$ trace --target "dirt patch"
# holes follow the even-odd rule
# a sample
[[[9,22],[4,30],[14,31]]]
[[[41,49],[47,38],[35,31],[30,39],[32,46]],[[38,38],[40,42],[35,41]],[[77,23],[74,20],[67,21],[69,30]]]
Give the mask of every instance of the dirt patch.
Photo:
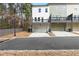
[[[23,31],[25,32],[20,32],[16,33],[16,37],[22,37],[20,38],[27,37],[32,33],[27,32]]]
[[[10,51],[0,51],[0,56],[79,56],[79,50],[36,50],[38,51],[34,50],[20,50],[22,51],[16,50],[18,51],[14,50],[12,51],[8,50]]]
[[[15,37],[23,38],[28,37],[31,33],[24,31],[22,32],[17,32]],[[0,37],[1,38],[10,38],[14,37],[13,33],[11,34],[5,35]]]

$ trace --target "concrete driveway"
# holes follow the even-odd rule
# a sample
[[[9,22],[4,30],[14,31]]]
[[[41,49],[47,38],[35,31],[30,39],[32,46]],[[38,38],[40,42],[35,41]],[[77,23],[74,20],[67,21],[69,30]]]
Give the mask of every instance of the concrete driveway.
[[[64,37],[71,36],[71,37],[75,36],[79,36],[78,34],[75,34],[71,32],[61,31],[52,31],[53,35],[54,33],[56,37]]]
[[[50,37],[48,33],[33,33],[28,37]]]
[[[79,31],[73,31],[73,33],[75,33],[79,34]]]

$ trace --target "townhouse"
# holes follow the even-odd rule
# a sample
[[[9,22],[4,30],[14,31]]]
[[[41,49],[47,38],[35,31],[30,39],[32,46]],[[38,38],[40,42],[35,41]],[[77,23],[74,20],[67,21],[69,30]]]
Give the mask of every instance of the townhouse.
[[[79,31],[79,4],[77,3],[50,3],[46,5],[32,5],[32,28],[33,32],[49,32],[49,30],[54,31],[70,31],[68,30],[75,31]]]
[[[32,22],[32,31],[35,32],[47,32],[49,28],[49,22],[48,24],[49,14],[49,9],[48,5],[33,5],[32,8],[32,19],[33,17]]]

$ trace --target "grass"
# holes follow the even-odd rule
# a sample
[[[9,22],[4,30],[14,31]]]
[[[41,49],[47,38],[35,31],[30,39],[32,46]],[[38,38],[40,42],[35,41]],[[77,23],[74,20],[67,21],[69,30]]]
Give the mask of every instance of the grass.
[[[0,52],[0,56],[79,56],[79,50],[3,50],[1,51]]]

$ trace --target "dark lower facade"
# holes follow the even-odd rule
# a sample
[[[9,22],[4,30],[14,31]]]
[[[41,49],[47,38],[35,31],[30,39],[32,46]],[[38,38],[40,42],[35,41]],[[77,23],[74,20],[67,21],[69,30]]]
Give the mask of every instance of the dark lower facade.
[[[51,29],[51,31],[71,31],[69,30],[74,31],[79,31],[79,23],[72,23],[74,24],[68,23],[50,23],[52,24],[46,23],[33,23],[32,26],[32,32],[49,32],[49,29]]]
[[[38,23],[33,23],[32,26],[32,32],[49,32],[49,30],[54,31],[70,31],[68,32],[75,31],[79,31],[79,18],[77,17],[78,18],[72,17],[68,18],[64,17],[59,17],[61,18],[55,17],[54,18],[50,18],[52,19],[47,21],[49,22],[43,23],[44,22]]]

